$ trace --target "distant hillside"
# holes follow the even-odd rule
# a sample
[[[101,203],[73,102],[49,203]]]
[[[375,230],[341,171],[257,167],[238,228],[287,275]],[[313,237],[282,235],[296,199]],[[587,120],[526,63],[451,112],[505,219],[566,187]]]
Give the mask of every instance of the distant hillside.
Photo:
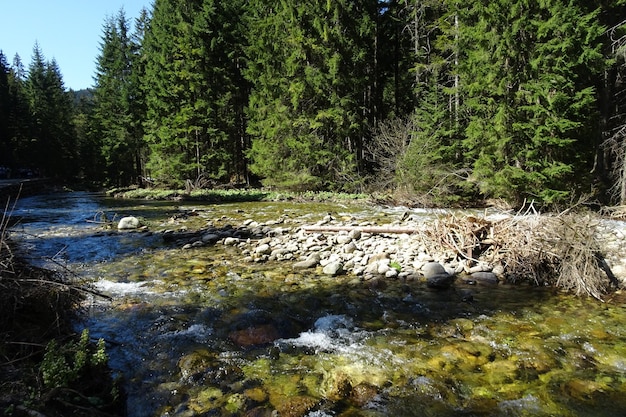
[[[70,89],[70,94],[72,94],[73,101],[74,105],[77,105],[85,101],[91,101],[93,98],[93,90],[89,88],[85,89],[83,89],[75,91],[75,90]]]

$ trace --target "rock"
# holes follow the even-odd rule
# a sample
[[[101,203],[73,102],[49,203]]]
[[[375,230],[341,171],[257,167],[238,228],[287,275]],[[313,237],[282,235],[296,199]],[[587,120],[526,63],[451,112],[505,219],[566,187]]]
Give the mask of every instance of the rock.
[[[304,269],[313,268],[318,265],[319,261],[320,263],[321,258],[319,253],[315,252],[307,257],[304,261],[297,262],[292,265],[293,269]]]
[[[206,244],[213,244],[220,240],[220,236],[214,233],[206,233],[201,237],[201,241]]]
[[[391,268],[384,274],[386,278],[397,278],[399,274],[399,273],[395,268]]]
[[[323,269],[323,273],[327,275],[335,276],[340,274],[343,273],[343,267],[342,263],[337,261],[335,261],[328,263]]]
[[[352,390],[352,385],[350,381],[349,377],[342,372],[332,373],[323,381],[322,388],[326,398],[330,399],[332,401],[340,401],[344,400],[348,398]]]
[[[351,254],[355,252],[358,249],[355,243],[353,242],[351,242],[344,246],[343,251],[343,252],[347,254]]]
[[[276,405],[276,409],[281,417],[301,417],[305,416],[317,405],[318,401],[312,397],[300,395],[291,397],[290,397],[281,403]]]
[[[359,240],[361,237],[361,231],[357,229],[352,229],[348,234],[351,240]]]
[[[423,266],[421,270],[424,276],[428,279],[437,276],[446,275],[450,275],[446,271],[443,265],[437,262],[428,262]]]
[[[229,339],[241,347],[246,347],[271,343],[280,337],[280,336],[276,328],[270,324],[262,324],[260,325],[251,327],[241,330],[234,331],[229,334]]]
[[[235,237],[228,237],[224,239],[224,245],[229,246],[233,246],[237,245],[240,241],[240,239]]]
[[[486,285],[497,285],[498,283],[498,279],[496,275],[492,272],[477,272],[472,274],[471,275],[471,279],[475,281],[476,283]]]
[[[352,241],[352,239],[350,236],[346,235],[338,235],[336,238],[336,242],[341,245],[346,244]]]
[[[429,288],[440,289],[446,289],[450,287],[454,281],[457,276],[449,274],[445,272],[440,274],[434,275],[426,278],[426,283]]]
[[[121,230],[136,229],[140,226],[140,222],[139,219],[133,216],[130,216],[126,217],[122,217],[118,223],[118,230]]]
[[[200,349],[183,356],[178,362],[178,366],[183,379],[191,378],[194,375],[202,373],[215,364],[216,359],[216,355],[208,350],[204,349]]]
[[[268,400],[268,394],[265,390],[260,387],[255,387],[244,390],[244,395],[251,400],[257,403],[262,403]]]
[[[378,393],[378,390],[376,386],[369,384],[365,382],[362,382],[357,385],[353,387],[350,396],[350,401],[358,407],[362,407],[375,398]]]
[[[255,249],[255,253],[260,255],[269,254],[270,254],[272,250],[269,244],[265,243],[260,245]]]

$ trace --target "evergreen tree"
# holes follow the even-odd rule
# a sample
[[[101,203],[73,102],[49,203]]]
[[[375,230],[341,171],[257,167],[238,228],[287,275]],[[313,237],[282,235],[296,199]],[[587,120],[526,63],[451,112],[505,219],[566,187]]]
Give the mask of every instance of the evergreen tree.
[[[549,202],[563,201],[582,180],[581,175],[593,159],[589,138],[595,134],[596,104],[593,78],[601,73],[603,63],[599,39],[604,30],[598,23],[597,12],[587,10],[584,2],[552,0],[538,3],[502,0],[498,1],[474,1],[468,8],[466,3],[458,3],[456,10],[460,20],[460,49],[463,53],[459,66],[463,103],[468,122],[464,144],[473,163],[474,177],[486,195],[507,198],[518,202],[527,197]]]
[[[32,164],[32,168],[38,170],[44,175],[59,178],[71,178],[76,172],[76,148],[74,127],[72,123],[72,103],[69,94],[65,89],[60,71],[55,61],[46,62],[40,49],[36,44],[33,53],[32,61],[29,67],[25,89],[32,119],[31,142],[26,150],[29,154],[28,159]]]
[[[15,54],[8,79],[9,98],[7,128],[9,133],[8,142],[12,153],[7,155],[12,162],[10,165],[14,175],[17,168],[31,165],[28,161],[30,157],[29,147],[30,141],[31,122],[30,111],[27,100],[25,88],[26,78],[26,71],[18,54]]]
[[[10,141],[11,135],[9,124],[11,99],[10,97],[9,82],[10,68],[3,52],[0,49],[0,169],[12,164],[12,158],[13,150]],[[0,171],[0,178],[7,176],[9,172]]]
[[[133,113],[137,92],[132,85],[132,75],[134,56],[133,46],[130,35],[130,26],[122,8],[116,16],[110,18],[105,22],[101,46],[101,52],[98,58],[94,92],[94,120],[105,164],[105,176],[116,185],[128,185],[137,181],[141,173],[140,159],[142,130],[137,131],[136,126],[141,123],[140,115]]]
[[[376,39],[377,18],[380,12],[377,1],[352,2],[348,1],[329,2],[320,0],[268,2],[264,0],[254,0],[249,4],[247,53],[249,61],[246,76],[253,85],[248,111],[249,131],[253,138],[250,153],[252,172],[265,178],[267,184],[307,189],[329,187],[354,172],[359,158],[367,124],[375,123],[378,115],[377,106],[380,102],[380,88],[377,84]]]
[[[246,87],[235,83],[241,81],[240,68],[241,33],[238,21],[243,1],[236,1],[225,3],[213,0],[192,0],[181,2],[170,0],[157,0],[144,45],[146,61],[144,81],[147,107],[146,138],[150,147],[149,166],[154,176],[166,183],[181,185],[183,181],[207,177],[217,179],[225,179],[235,171],[237,156],[233,154],[234,144],[241,140],[237,117],[241,112],[237,107],[243,106],[241,92]]]
[[[609,202],[621,205],[626,204],[626,81],[626,18],[626,1],[621,0],[613,2],[603,3],[603,11],[600,16],[602,23],[608,28],[606,32],[604,53],[610,65],[606,69],[599,88],[600,110],[601,115],[600,126],[604,135],[604,141],[598,149],[594,170],[606,186]]]
[[[412,84],[411,92],[414,105],[413,118],[408,123],[406,129],[411,128],[413,132],[408,132],[409,141],[404,153],[398,155],[396,178],[397,186],[419,195],[428,195],[431,203],[442,204],[449,204],[468,197],[468,193],[473,191],[466,180],[468,171],[463,164],[461,145],[463,125],[460,119],[458,79],[458,15],[446,2],[426,0],[403,0],[397,7],[397,18],[403,25],[402,33],[410,39],[402,59],[411,64],[410,72]]]

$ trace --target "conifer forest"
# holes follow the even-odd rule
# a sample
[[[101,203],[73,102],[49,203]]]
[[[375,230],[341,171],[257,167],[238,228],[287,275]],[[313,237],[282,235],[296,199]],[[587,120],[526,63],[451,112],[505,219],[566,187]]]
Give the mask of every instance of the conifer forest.
[[[585,196],[603,204],[626,204],[626,0],[155,0],[151,8],[129,18],[123,10],[104,18],[93,86],[80,92],[65,89],[61,68],[35,44],[28,66],[20,56],[0,58],[0,174],[33,173],[55,179],[107,186],[211,187],[221,184],[256,185],[296,191],[315,190],[366,192],[385,190],[428,197],[433,204],[453,204],[496,198],[518,204],[528,199],[548,204],[566,203]]]

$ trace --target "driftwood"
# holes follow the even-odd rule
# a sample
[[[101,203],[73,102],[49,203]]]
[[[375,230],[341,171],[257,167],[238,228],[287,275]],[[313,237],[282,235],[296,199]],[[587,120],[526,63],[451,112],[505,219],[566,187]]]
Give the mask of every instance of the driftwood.
[[[303,226],[302,229],[306,232],[333,232],[348,231],[348,232],[357,230],[363,233],[381,234],[385,233],[394,234],[413,234],[423,232],[420,230],[415,228],[407,227],[385,226],[339,226],[341,225],[333,226],[322,226],[315,225],[311,226]]]

